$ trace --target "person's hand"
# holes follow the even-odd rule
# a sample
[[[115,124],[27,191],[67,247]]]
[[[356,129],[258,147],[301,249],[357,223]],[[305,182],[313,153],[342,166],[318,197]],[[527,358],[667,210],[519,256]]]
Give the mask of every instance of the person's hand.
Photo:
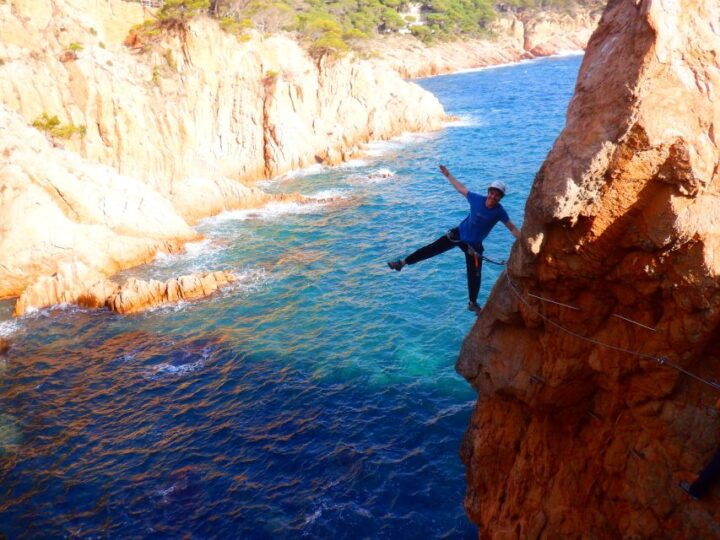
[[[449,177],[450,173],[448,169],[444,165],[440,165],[439,168],[441,172],[446,178]]]

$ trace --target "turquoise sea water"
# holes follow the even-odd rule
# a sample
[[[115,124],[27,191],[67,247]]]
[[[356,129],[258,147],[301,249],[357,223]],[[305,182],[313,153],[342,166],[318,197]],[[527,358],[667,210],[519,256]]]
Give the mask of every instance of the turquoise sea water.
[[[386,268],[385,261],[403,256],[461,222],[468,206],[436,170],[441,162],[472,189],[483,191],[490,180],[504,179],[513,190],[502,202],[518,227],[533,177],[561,128],[581,59],[577,55],[421,80],[461,122],[438,133],[408,136],[371,146],[372,157],[336,169],[309,170],[264,184],[267,190],[339,197],[339,202],[228,213],[201,223],[206,240],[191,246],[189,254],[162,258],[126,274],[161,279],[192,271],[230,269],[242,275],[238,284],[207,300],[131,316],[71,309],[46,311],[0,326],[15,344],[7,360],[0,360],[0,532],[10,537],[365,538],[473,538],[477,533],[463,513],[464,469],[457,453],[476,395],[454,371],[454,360],[475,316],[467,311],[463,253],[455,250],[397,273]],[[485,242],[487,256],[506,258],[513,237],[499,225]],[[484,301],[498,275],[498,268],[485,264],[480,299]]]

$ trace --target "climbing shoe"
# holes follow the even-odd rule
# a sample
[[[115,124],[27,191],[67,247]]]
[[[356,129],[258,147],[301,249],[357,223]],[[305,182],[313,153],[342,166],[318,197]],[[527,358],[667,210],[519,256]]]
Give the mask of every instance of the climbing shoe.
[[[690,484],[686,481],[681,481],[678,486],[689,496],[696,501],[700,499],[697,495],[693,494],[691,488]]]
[[[476,315],[479,315],[482,309],[483,308],[476,303],[474,302],[468,302],[468,310],[476,313]]]
[[[397,271],[401,271],[404,265],[402,261],[391,261],[387,262],[387,264],[390,268]]]

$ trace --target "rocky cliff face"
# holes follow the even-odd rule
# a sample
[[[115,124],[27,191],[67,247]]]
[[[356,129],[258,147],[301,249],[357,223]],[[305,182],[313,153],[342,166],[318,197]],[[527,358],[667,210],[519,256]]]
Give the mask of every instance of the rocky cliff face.
[[[271,176],[316,162],[336,163],[358,152],[365,141],[390,137],[401,132],[438,129],[446,116],[434,96],[392,74],[376,70],[373,63],[349,56],[338,61],[314,61],[294,42],[284,37],[256,38],[242,43],[209,20],[192,21],[184,38],[170,34],[142,53],[122,45],[132,26],[148,16],[139,5],[115,0],[11,0],[0,4],[0,272],[0,298],[17,295],[42,276],[54,274],[62,264],[80,262],[106,275],[152,258],[158,250],[176,250],[195,234],[190,225],[197,219],[231,208],[259,206],[272,198],[241,181]],[[85,126],[85,136],[50,140],[29,125],[44,114],[57,117],[62,126]]]
[[[396,71],[406,78],[430,76],[466,69],[516,62],[520,60],[565,53],[584,49],[599,19],[599,13],[579,7],[575,12],[570,14],[550,12],[528,12],[517,15],[512,13],[502,14],[492,25],[491,30],[496,36],[492,39],[468,39],[440,43],[427,47],[418,40],[407,36],[384,37],[382,41],[366,44],[367,48],[375,52]]]
[[[693,502],[676,485],[681,480],[692,480],[720,443],[720,418],[714,406],[719,391],[676,370],[668,362],[708,379],[720,378],[720,281],[720,168],[716,125],[720,125],[720,5],[713,0],[611,0],[588,46],[568,112],[567,123],[536,178],[526,209],[522,243],[516,243],[506,272],[495,286],[485,309],[465,341],[456,367],[480,393],[462,448],[468,483],[465,503],[468,514],[488,537],[717,537],[720,533],[719,488],[711,492],[706,502]]]

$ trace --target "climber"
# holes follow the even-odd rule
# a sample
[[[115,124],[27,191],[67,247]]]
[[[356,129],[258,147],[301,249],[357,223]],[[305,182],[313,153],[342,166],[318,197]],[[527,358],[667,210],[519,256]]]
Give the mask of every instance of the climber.
[[[505,183],[498,181],[491,182],[486,196],[470,191],[452,175],[444,165],[440,165],[440,171],[460,194],[467,198],[470,208],[469,215],[456,227],[452,229],[432,243],[419,249],[403,259],[386,262],[391,269],[401,271],[404,266],[413,264],[440,254],[457,246],[465,253],[469,301],[468,310],[479,313],[481,309],[477,302],[480,283],[483,247],[482,242],[497,222],[502,221],[516,239],[520,239],[520,232],[510,220],[500,201],[507,191]]]
[[[680,488],[684,490],[689,496],[696,500],[698,500],[704,496],[710,485],[710,484],[720,476],[720,449],[715,452],[715,453],[708,464],[705,467],[699,474],[696,480],[691,484],[685,481],[680,483]]]

